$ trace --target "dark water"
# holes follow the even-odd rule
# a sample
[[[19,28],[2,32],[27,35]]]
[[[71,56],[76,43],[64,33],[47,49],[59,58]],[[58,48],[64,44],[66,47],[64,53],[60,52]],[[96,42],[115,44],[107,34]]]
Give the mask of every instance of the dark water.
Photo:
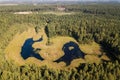
[[[64,61],[65,62],[67,66],[71,64],[72,60],[79,58],[84,58],[85,55],[84,54],[80,49],[78,45],[74,42],[71,41],[63,45],[62,51],[63,50],[64,51],[64,55],[60,58],[57,60],[53,62],[55,62],[60,63],[58,62]],[[30,57],[34,57],[40,60],[45,60],[39,55],[41,54],[38,54],[35,50],[34,52],[34,48],[31,46],[36,42],[40,42],[44,39],[42,38],[41,38],[38,40],[34,41],[33,38],[28,38],[23,45],[21,51],[21,57],[22,55],[23,59],[26,59]],[[41,49],[36,49],[39,50]]]
[[[38,40],[34,41],[33,38],[30,38],[26,40],[22,47],[21,52],[21,57],[22,55],[23,59],[26,59],[30,57],[34,57],[40,60],[45,60],[40,56],[41,55],[35,52],[33,47],[31,46],[36,42],[40,42],[44,39],[42,37]]]
[[[74,42],[71,41],[63,45],[62,51],[63,50],[64,51],[64,55],[62,57],[55,61],[55,62],[59,62],[58,63],[62,61],[63,61],[67,64],[65,65],[70,65],[73,59],[82,58],[84,58],[85,55],[84,54],[80,49],[78,45],[79,44],[77,44]],[[71,48],[71,49],[70,50],[70,48]]]

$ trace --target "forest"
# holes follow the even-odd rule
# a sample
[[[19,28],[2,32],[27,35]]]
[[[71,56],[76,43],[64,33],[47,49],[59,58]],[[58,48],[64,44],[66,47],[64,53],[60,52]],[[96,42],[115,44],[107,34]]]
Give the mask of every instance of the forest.
[[[120,23],[120,4],[116,3],[117,4],[102,4],[96,3],[98,4],[79,4],[63,5],[59,4],[41,5],[28,5],[6,6],[0,6],[0,60],[0,80],[119,80],[120,78]],[[38,50],[37,48],[35,52],[40,51],[41,56],[40,57],[44,58],[40,61],[35,59],[29,58],[28,60],[24,60],[21,56],[19,57],[21,51],[14,53],[18,48],[11,46],[12,42],[16,43],[16,44],[20,43],[23,44],[22,41],[25,38],[19,37],[23,35],[27,36],[27,31],[31,34],[28,35],[30,35],[34,34],[34,31],[30,32],[29,31],[29,29],[34,29],[37,35],[41,34],[41,33],[44,35],[41,35],[41,41],[46,39],[45,46],[46,47],[40,47]],[[55,43],[55,39],[57,43],[57,37],[60,37],[70,37],[74,40],[70,43],[74,42],[73,45],[79,47],[82,45],[90,45],[92,48],[92,43],[95,43],[100,46],[100,54],[95,53],[89,54],[86,52],[88,48],[84,47],[86,51],[80,51],[83,49],[81,48],[78,50],[72,48],[71,46],[69,51],[63,47],[61,51],[55,50],[57,46],[59,46],[60,45]],[[62,64],[62,63],[58,61],[61,56],[61,52],[65,52],[66,53],[64,54],[69,56],[63,58],[62,62],[67,64],[62,68],[58,67],[58,66]],[[79,52],[77,51],[79,51],[84,54],[83,58],[84,62],[80,62],[75,61],[74,65],[73,60],[80,58],[78,54]],[[101,60],[98,62],[90,62],[88,61],[86,56],[87,56],[90,55],[90,57],[88,58],[95,60],[94,56]],[[28,12],[33,12],[30,14],[13,14],[16,12]],[[52,55],[56,55],[51,51],[56,51],[56,54],[59,53],[54,59],[54,56]],[[49,55],[42,54],[45,52],[50,52],[52,53]],[[60,7],[61,8],[65,7],[65,10],[61,10],[57,9]],[[41,46],[43,46],[44,42],[39,45],[36,43],[36,45]],[[102,58],[104,56],[109,58],[109,60]],[[74,66],[75,63],[79,66],[72,67],[70,66]],[[29,57],[34,56],[32,55],[37,53],[32,53]],[[25,39],[27,42],[27,39],[32,37],[28,37]],[[68,15],[63,13],[71,13]],[[46,32],[42,33],[42,29]],[[61,45],[67,47],[64,45],[69,43],[67,43]],[[19,61],[20,58],[20,62],[18,63],[15,61]],[[44,14],[44,12],[48,12],[47,14]],[[18,45],[14,45],[18,47],[20,46]],[[33,57],[38,57],[38,55],[37,55]],[[31,61],[28,64],[27,61]],[[53,47],[51,48],[49,50],[49,47]],[[49,12],[53,12],[50,14]],[[22,48],[24,48],[24,46],[23,45]],[[42,50],[46,50],[42,52]],[[9,57],[8,55],[7,53],[9,53]],[[50,56],[50,58],[48,57],[46,56]],[[32,62],[36,62],[35,64]],[[18,43],[17,42],[16,40],[18,40]],[[24,62],[24,64],[21,63]],[[33,42],[31,45],[32,46]],[[29,48],[32,49],[31,47]],[[46,49],[47,46],[48,48]],[[12,58],[15,57],[14,59]],[[45,64],[50,64],[48,65]]]

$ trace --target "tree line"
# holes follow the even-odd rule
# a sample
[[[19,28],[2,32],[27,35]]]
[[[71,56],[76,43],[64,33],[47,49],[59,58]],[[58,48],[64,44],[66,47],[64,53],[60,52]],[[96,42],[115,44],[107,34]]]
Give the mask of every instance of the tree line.
[[[13,65],[15,64],[7,61],[6,62],[6,63],[1,64],[4,66],[0,66],[0,79],[3,80],[25,80],[23,79],[28,80],[95,80],[93,79],[98,80],[119,80],[120,76],[120,66],[118,61],[112,62],[104,62],[101,64],[89,64],[83,63],[79,64],[79,66],[78,67],[67,70],[65,70],[53,69],[46,66],[38,67],[37,65],[33,64],[28,64],[23,66],[19,66]]]

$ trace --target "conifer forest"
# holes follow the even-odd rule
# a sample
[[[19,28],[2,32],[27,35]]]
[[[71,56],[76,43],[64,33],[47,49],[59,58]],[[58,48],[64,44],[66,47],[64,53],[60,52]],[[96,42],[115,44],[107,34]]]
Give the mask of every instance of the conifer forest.
[[[120,80],[120,3],[94,3],[78,3],[74,4],[70,3],[64,3],[60,4],[56,3],[46,4],[30,4],[8,5],[0,5],[0,80]]]

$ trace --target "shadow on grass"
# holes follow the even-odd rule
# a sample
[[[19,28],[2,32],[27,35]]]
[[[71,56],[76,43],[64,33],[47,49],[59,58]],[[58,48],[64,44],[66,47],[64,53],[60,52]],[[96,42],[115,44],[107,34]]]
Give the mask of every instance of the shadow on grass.
[[[58,62],[56,63],[62,62],[62,61],[66,63],[66,66],[70,65],[73,59],[82,58],[84,58],[85,54],[81,51],[79,47],[75,42],[71,41],[69,42],[65,44],[64,44],[62,49],[64,52],[65,53],[62,57],[55,61],[53,62]]]
[[[21,52],[21,56],[22,56],[24,60],[30,57],[34,57],[40,60],[45,60],[39,55],[41,54],[36,53],[38,52],[33,50],[35,49],[31,46],[36,42],[40,42],[44,39],[42,37],[38,40],[34,41],[33,38],[30,38],[26,40],[22,47]],[[41,49],[37,49],[35,50],[39,50]]]
[[[106,55],[111,61],[119,60],[115,55],[116,53],[111,47],[110,45],[104,42],[101,42],[100,46],[101,44],[101,48],[102,52],[101,50],[102,54],[104,51]]]

